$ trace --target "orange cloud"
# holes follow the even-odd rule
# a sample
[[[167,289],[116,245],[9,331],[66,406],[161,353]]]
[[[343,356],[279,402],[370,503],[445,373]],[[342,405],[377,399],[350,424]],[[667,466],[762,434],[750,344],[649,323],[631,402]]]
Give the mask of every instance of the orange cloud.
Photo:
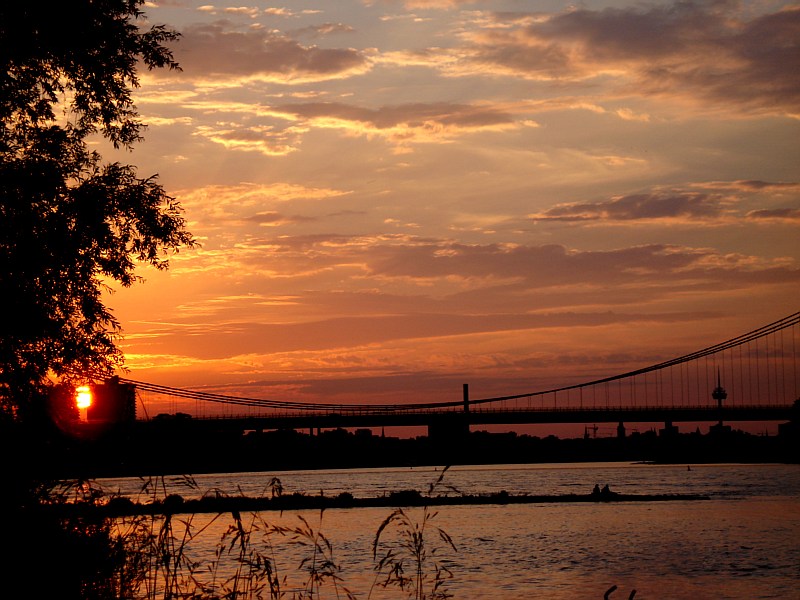
[[[394,144],[405,145],[411,143],[440,142],[475,132],[498,132],[525,127],[536,127],[535,123],[528,121],[517,123],[511,114],[490,105],[467,105],[443,102],[406,104],[380,107],[375,109],[340,103],[309,103],[273,106],[271,110],[274,115],[297,121],[307,128],[338,129],[349,135],[383,138]]]
[[[529,215],[531,219],[543,222],[551,221],[560,222],[647,222],[694,226],[718,226],[732,223],[744,216],[749,219],[762,219],[766,221],[791,221],[796,218],[797,208],[764,208],[747,210],[748,206],[757,203],[785,202],[785,192],[792,192],[790,201],[797,202],[800,198],[797,194],[798,184],[740,180],[729,182],[703,182],[690,184],[684,189],[656,189],[589,202],[578,202],[558,204],[541,212]]]
[[[561,83],[603,78],[614,80],[617,94],[693,99],[696,107],[712,105],[715,110],[736,108],[740,113],[798,115],[797,108],[800,104],[800,82],[796,76],[800,63],[796,41],[800,36],[800,8],[790,7],[771,13],[751,17],[733,10],[737,5],[731,2],[690,2],[658,6],[592,9],[572,9],[554,15],[495,13],[482,13],[474,22],[479,28],[466,30],[462,35],[467,44],[461,49],[461,59],[453,61],[454,50],[445,50],[445,58],[429,57],[429,64],[453,75],[472,75],[477,74],[515,76]]]
[[[541,213],[530,215],[532,219],[546,221],[621,221],[668,220],[686,223],[696,223],[700,221],[718,220],[726,214],[725,198],[719,195],[694,192],[674,191],[670,192],[656,192],[626,195],[599,202],[574,203],[557,205]]]
[[[176,57],[183,66],[183,72],[162,75],[174,78],[208,83],[232,81],[240,84],[247,81],[261,81],[286,84],[317,82],[350,77],[367,72],[371,67],[369,59],[363,52],[348,48],[322,48],[315,46],[305,46],[280,33],[258,29],[243,31],[234,30],[225,22],[187,26],[183,31],[180,43],[175,49]]]
[[[751,211],[746,214],[747,218],[755,220],[760,220],[774,222],[782,222],[787,223],[800,224],[800,208],[778,208],[774,209],[763,209]]]

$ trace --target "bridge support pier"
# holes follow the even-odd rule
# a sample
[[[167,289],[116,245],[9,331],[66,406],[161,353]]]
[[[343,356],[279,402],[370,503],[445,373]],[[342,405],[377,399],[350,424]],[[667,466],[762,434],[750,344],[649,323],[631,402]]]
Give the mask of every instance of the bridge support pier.
[[[617,438],[622,439],[626,438],[626,429],[623,422],[619,422],[618,426],[617,427]]]
[[[672,421],[666,421],[663,429],[659,430],[659,436],[664,437],[676,436],[679,432],[679,428],[677,426],[673,425]]]
[[[732,427],[729,425],[724,425],[721,421],[716,424],[712,424],[709,428],[709,434],[715,436],[726,435],[732,433]]]

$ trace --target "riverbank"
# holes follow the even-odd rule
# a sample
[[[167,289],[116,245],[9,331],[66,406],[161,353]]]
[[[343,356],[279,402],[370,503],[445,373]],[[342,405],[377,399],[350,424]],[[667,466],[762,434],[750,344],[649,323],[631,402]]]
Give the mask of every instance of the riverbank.
[[[432,494],[429,490],[442,474],[442,467],[386,468],[199,474],[192,477],[116,478],[95,482],[106,498],[124,496],[144,504],[155,498],[171,497],[173,518],[125,517],[120,529],[127,532],[131,521],[173,528],[181,540],[187,527],[192,537],[186,553],[195,562],[213,560],[224,538],[224,561],[238,554],[238,544],[228,553],[237,514],[221,511],[239,507],[241,521],[260,551],[270,553],[282,575],[302,575],[297,567],[311,549],[296,544],[293,536],[277,534],[277,529],[313,528],[331,542],[348,588],[366,598],[375,576],[373,546],[376,531],[396,508],[411,505],[391,499],[389,506],[346,509],[314,510],[276,510],[251,514],[243,501],[226,502],[230,498],[272,499],[273,491],[288,503],[296,492],[316,500],[322,489],[327,499],[384,498],[410,489],[455,505],[432,507],[427,511],[456,544],[458,552],[437,554],[455,574],[448,587],[455,598],[474,600],[502,600],[600,598],[613,582],[621,588],[612,598],[637,590],[637,597],[662,598],[729,599],[769,595],[786,599],[796,595],[800,549],[795,541],[800,527],[800,468],[796,465],[703,464],[698,466],[595,462],[591,463],[501,464],[450,467]],[[458,506],[459,496],[500,496],[502,489],[521,500]],[[178,496],[189,499],[211,498],[205,506],[216,512],[188,515]],[[620,494],[619,502],[590,501],[595,483]],[[404,511],[412,524],[424,518],[422,507]],[[708,497],[702,501],[685,501],[674,492]],[[439,540],[435,527],[426,529],[426,543]],[[396,598],[397,594],[372,593],[373,600]],[[30,542],[39,553],[43,547],[37,537]],[[677,501],[644,501],[640,496]],[[31,519],[16,519],[22,529]],[[94,524],[90,514],[82,523]]]

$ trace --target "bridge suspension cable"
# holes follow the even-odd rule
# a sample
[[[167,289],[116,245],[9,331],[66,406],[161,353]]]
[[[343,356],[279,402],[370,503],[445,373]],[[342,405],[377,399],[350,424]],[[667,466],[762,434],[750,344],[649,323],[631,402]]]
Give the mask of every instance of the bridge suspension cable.
[[[800,323],[800,311],[772,323],[712,346],[666,361],[617,375],[571,385],[539,391],[513,395],[472,400],[469,404],[482,404],[557,393],[603,384],[644,374],[689,362],[740,346],[790,327]]]
[[[407,404],[347,404],[313,403],[253,398],[166,386],[120,377],[117,381],[133,385],[139,390],[167,396],[204,402],[253,408],[289,411],[351,412],[355,410],[364,413],[379,413],[405,411],[456,409],[464,406],[464,401],[453,401]],[[542,396],[583,389],[596,386],[605,386],[606,402],[608,402],[608,383],[647,374],[694,361],[745,345],[793,326],[800,324],[800,311],[769,324],[725,341],[682,356],[624,373],[571,385],[511,395],[468,400],[469,406],[486,404]],[[96,375],[97,379],[107,380],[111,377],[107,375]],[[684,371],[679,369],[681,379]]]

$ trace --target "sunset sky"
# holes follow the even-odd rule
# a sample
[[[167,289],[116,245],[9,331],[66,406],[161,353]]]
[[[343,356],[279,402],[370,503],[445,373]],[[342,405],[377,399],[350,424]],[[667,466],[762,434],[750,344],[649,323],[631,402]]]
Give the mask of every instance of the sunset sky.
[[[145,281],[107,297],[123,329],[129,379],[271,399],[345,403],[459,400],[462,383],[469,383],[473,398],[529,392],[618,373],[695,351],[800,310],[800,7],[787,2],[619,2],[392,0],[213,3],[167,0],[145,5],[148,20],[180,30],[183,38],[172,47],[182,72],[144,72],[135,101],[148,130],[135,152],[105,157],[137,164],[140,176],[157,175],[168,192],[182,202],[190,228],[202,246],[173,256],[169,272],[139,269]]]

